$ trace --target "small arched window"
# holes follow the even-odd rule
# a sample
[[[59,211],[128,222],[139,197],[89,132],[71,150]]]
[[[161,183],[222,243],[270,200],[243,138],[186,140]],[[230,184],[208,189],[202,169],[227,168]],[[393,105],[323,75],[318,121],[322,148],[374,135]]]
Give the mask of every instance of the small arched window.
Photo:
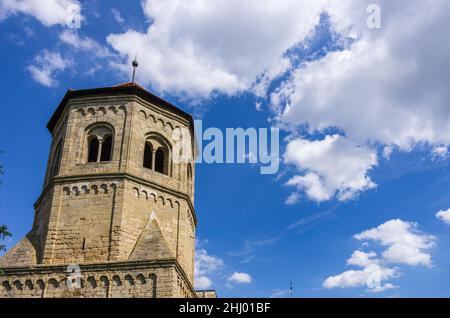
[[[147,168],[148,169],[152,169],[153,167],[153,149],[151,143],[147,142],[145,144],[144,152],[143,167]]]
[[[143,161],[143,167],[150,169],[154,171],[162,174],[171,175],[171,171],[170,156],[171,150],[170,143],[162,136],[153,133],[149,134],[145,142],[144,148]]]
[[[98,162],[107,162],[112,160],[113,142],[113,135],[111,129],[102,126],[91,129],[88,134],[88,150],[87,161],[91,163]]]
[[[160,148],[156,151],[155,156],[155,171],[161,173],[165,173],[165,154],[163,149],[161,148]]]

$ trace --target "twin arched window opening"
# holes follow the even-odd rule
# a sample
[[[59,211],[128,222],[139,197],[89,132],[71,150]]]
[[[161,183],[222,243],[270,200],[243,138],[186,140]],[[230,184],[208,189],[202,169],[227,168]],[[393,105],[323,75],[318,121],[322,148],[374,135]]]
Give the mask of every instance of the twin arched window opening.
[[[168,155],[168,151],[165,147],[161,146],[154,146],[149,140],[145,144],[144,150],[143,167],[164,174],[168,175],[169,173]]]
[[[91,130],[88,136],[88,162],[106,162],[111,161],[112,157],[113,141],[112,132],[109,128],[105,127],[98,127]]]
[[[88,134],[88,153],[87,160],[89,163],[102,162],[107,162],[112,160],[113,140],[113,133],[111,129],[105,126],[99,126],[90,130]],[[145,143],[143,161],[143,167],[155,171],[159,173],[168,175],[170,174],[169,155],[169,148],[168,143],[164,140],[159,140],[162,138],[150,137]]]
[[[91,138],[90,137],[89,146],[88,162],[104,162],[111,161],[112,141],[112,137],[107,135],[104,139],[100,139],[95,136]]]

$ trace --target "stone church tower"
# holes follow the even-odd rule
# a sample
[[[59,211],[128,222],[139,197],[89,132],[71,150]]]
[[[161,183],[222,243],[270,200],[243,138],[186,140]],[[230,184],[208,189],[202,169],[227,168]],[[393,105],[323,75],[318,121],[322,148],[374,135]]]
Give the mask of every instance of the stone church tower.
[[[4,271],[0,278],[0,297],[193,297],[205,295],[205,292],[196,294],[193,289],[196,218],[194,207],[194,164],[195,148],[193,120],[191,116],[132,82],[112,87],[68,91],[51,118],[47,126],[52,136],[52,143],[42,193],[35,204],[35,214],[32,231],[0,259],[0,268]],[[174,143],[173,132],[178,129],[189,131],[192,154],[191,162],[176,163],[173,159]]]

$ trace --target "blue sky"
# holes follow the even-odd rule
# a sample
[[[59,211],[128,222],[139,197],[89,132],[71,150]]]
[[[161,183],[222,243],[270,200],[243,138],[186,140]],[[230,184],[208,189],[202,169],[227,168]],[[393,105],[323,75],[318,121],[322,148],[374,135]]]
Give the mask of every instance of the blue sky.
[[[182,1],[99,1],[51,0],[45,2],[0,0],[0,46],[2,112],[0,130],[0,161],[5,171],[0,188],[0,224],[6,224],[14,235],[6,244],[9,249],[30,230],[34,214],[33,204],[40,194],[51,140],[45,125],[67,89],[109,86],[128,81],[130,76],[130,63],[136,53],[140,62],[137,79],[140,84],[202,120],[204,128],[280,127],[280,171],[273,175],[262,175],[257,164],[198,164],[196,172],[196,210],[198,218],[198,285],[216,289],[220,296],[253,297],[288,296],[289,283],[293,281],[295,297],[448,297],[450,225],[449,167],[450,123],[450,77],[444,66],[450,62],[450,48],[442,42],[449,27],[449,2],[414,0],[406,8],[395,1],[379,1],[381,28],[370,28],[367,23],[369,1],[348,1],[333,5],[327,1],[270,1],[264,6],[255,1],[243,6],[240,1],[193,1],[189,7]],[[71,29],[66,25],[69,4],[80,6],[82,17],[79,29]],[[372,288],[366,284],[373,273],[380,275],[380,286]]]

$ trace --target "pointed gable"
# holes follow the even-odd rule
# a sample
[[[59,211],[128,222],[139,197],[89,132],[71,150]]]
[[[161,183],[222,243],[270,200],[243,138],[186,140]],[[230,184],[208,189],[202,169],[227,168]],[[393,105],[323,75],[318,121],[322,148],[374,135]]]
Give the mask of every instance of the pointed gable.
[[[156,218],[153,213],[139,237],[129,257],[129,260],[159,259],[173,258],[174,256],[169,247],[169,245],[162,231]]]

